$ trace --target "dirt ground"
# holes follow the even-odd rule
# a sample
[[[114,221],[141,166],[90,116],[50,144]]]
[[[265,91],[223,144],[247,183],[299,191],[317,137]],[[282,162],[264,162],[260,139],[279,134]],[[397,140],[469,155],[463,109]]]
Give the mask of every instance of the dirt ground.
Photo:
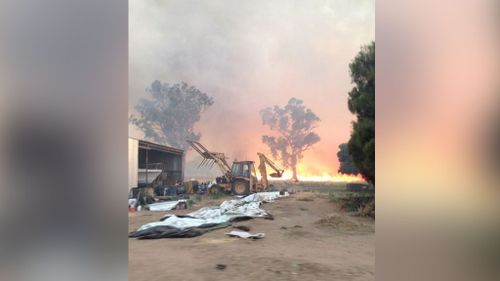
[[[233,224],[248,226],[251,232],[265,233],[265,238],[258,240],[247,240],[225,236],[233,227],[216,230],[194,238],[146,240],[129,239],[129,281],[184,280],[203,280],[207,281],[242,280],[262,281],[267,280],[374,280],[375,256],[375,243],[374,220],[352,216],[339,211],[337,206],[329,201],[326,194],[306,192],[301,192],[273,202],[264,204],[262,208],[274,216],[274,220],[256,219]],[[129,213],[129,231],[133,231],[145,223],[155,221],[163,216],[164,212],[151,212]],[[211,200],[207,199],[196,204],[189,210],[174,211],[174,213],[184,214],[205,206],[217,205],[225,199]],[[225,269],[218,269],[216,265],[225,265]]]

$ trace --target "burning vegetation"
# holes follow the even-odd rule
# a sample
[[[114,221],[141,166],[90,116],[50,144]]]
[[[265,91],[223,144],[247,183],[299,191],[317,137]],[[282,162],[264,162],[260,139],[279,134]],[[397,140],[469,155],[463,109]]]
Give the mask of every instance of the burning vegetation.
[[[357,182],[366,180],[374,184],[374,55],[375,45],[373,43],[362,48],[350,65],[352,82],[354,87],[349,94],[348,108],[356,116],[349,141],[338,146],[339,150],[337,155],[340,166],[337,170],[314,157],[306,157],[308,161],[303,161],[306,152],[322,140],[316,130],[321,120],[302,100],[293,97],[282,107],[276,105],[260,110],[261,122],[269,131],[263,133],[261,141],[269,150],[273,159],[283,167],[284,171],[279,180],[326,182]],[[143,132],[146,138],[156,142],[187,150],[191,148],[185,140],[196,141],[201,140],[201,133],[194,128],[202,118],[203,113],[215,103],[213,98],[197,88],[186,83],[165,83],[155,80],[146,90],[148,98],[142,98],[135,107],[136,113],[130,116],[130,122]],[[246,152],[243,154],[255,156],[255,151],[248,153],[252,146],[232,147],[227,152]],[[254,143],[259,138],[252,136],[249,142]]]

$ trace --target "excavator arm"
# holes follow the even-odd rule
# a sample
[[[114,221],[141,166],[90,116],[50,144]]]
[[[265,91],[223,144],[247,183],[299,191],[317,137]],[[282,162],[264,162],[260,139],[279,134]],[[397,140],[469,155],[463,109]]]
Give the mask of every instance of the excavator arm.
[[[281,178],[284,172],[284,170],[279,168],[275,163],[262,153],[257,153],[259,157],[260,162],[259,165],[259,169],[261,176],[261,181],[263,185],[267,187],[268,186],[267,171],[266,164],[270,166],[275,172],[274,172],[268,175],[274,178]]]

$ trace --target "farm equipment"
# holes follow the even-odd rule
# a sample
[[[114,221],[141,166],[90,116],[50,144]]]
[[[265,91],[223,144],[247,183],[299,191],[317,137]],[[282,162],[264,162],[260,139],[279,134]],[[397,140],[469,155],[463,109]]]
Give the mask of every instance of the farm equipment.
[[[210,192],[222,192],[231,193],[235,195],[247,195],[253,192],[258,192],[265,191],[269,186],[267,170],[266,164],[272,168],[274,172],[268,175],[274,178],[279,178],[283,175],[284,170],[279,168],[277,165],[262,153],[257,153],[260,162],[258,167],[262,178],[258,181],[254,161],[234,161],[231,167],[226,160],[224,153],[210,151],[200,143],[195,141],[187,141],[203,158],[202,162],[200,163],[199,167],[204,166],[213,167],[215,164],[221,170],[222,176],[216,178],[216,184],[211,187]]]

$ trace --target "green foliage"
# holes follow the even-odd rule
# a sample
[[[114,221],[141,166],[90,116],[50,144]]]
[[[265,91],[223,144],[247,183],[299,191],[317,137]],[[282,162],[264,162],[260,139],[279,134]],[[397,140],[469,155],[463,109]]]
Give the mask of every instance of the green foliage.
[[[319,141],[320,137],[313,131],[320,120],[312,110],[304,106],[303,101],[295,98],[291,98],[286,106],[281,109],[279,106],[269,107],[262,110],[260,112],[262,118],[263,124],[268,126],[271,130],[277,132],[277,136],[267,135],[262,136],[262,141],[269,147],[274,158],[280,159],[282,164],[286,168],[292,168],[293,178],[297,182],[297,175],[296,166],[303,156],[303,152]]]
[[[363,47],[350,65],[351,76],[354,87],[349,93],[348,106],[350,111],[356,115],[357,119],[353,124],[353,130],[348,145],[348,149],[354,163],[357,167],[363,177],[375,185],[375,42],[370,43],[372,44]]]
[[[331,192],[329,196],[329,200],[334,203],[340,204],[340,209],[349,212],[354,212],[360,216],[366,216],[374,218],[375,216],[375,194],[373,190],[362,192],[345,192],[341,193],[337,192]]]
[[[137,115],[131,115],[130,122],[135,125],[144,132],[146,138],[151,139],[159,143],[166,143],[177,148],[186,149],[190,146],[185,140],[200,140],[201,134],[193,131],[194,124],[200,120],[202,112],[213,104],[213,99],[209,96],[196,88],[183,82],[174,84],[162,83],[156,79],[146,91],[149,94],[149,98],[142,98],[135,107]]]
[[[352,160],[352,156],[350,155],[348,146],[347,142],[339,145],[339,152],[338,150],[337,155],[340,165],[338,171],[339,173],[353,175],[357,175],[359,174],[359,170]]]
[[[227,196],[227,194],[226,193],[217,191],[218,192],[210,193],[210,198],[214,200],[220,199]]]

